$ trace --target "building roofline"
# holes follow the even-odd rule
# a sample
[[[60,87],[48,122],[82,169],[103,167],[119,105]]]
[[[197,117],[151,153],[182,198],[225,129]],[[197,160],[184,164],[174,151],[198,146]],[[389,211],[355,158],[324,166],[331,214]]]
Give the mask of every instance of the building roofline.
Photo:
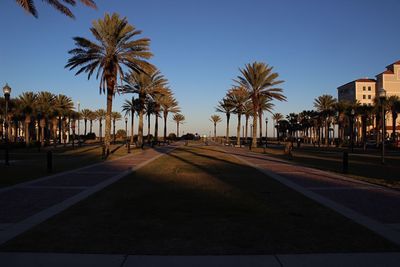
[[[340,86],[337,88],[338,90],[341,89],[341,88],[353,83],[360,82],[368,82],[375,83],[376,81],[375,79],[365,78],[360,78],[355,80],[354,80],[345,84]]]

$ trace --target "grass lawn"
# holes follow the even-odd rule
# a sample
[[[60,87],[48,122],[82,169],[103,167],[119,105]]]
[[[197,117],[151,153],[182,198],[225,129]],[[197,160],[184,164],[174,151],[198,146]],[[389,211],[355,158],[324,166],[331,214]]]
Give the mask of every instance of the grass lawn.
[[[385,157],[385,165],[381,165],[381,159],[378,151],[376,151],[365,153],[360,150],[355,150],[356,153],[349,153],[349,167],[347,176],[361,180],[390,187],[396,189],[400,189],[400,153],[393,152]],[[334,172],[342,173],[342,162],[343,152],[339,151],[335,148],[325,148],[321,147],[319,150],[316,148],[304,147],[299,149],[295,147],[293,151],[293,157],[290,162],[301,165]],[[288,160],[288,156],[283,154],[283,148],[267,148],[266,152],[268,155],[283,159]],[[263,148],[252,149],[255,152],[264,153]]]
[[[184,254],[188,255],[201,254],[260,254],[283,253],[383,251],[400,250],[396,246],[359,225],[293,191],[254,169],[239,162],[228,154],[220,152],[214,147],[196,147],[192,145],[180,148],[140,169],[132,174],[5,244],[1,247],[1,251],[28,251],[97,253],[162,254]]]
[[[71,170],[77,168],[103,161],[101,158],[102,149],[100,145],[87,145],[89,146],[75,147],[73,150],[72,147],[65,147],[59,146],[58,148],[48,147],[39,151],[35,148],[24,148],[14,149],[10,151],[10,166],[5,166],[4,164],[0,164],[0,187],[3,187],[31,180],[48,175],[47,171],[46,154],[48,150],[52,150],[53,154],[53,173]],[[127,154],[126,148],[118,144],[112,145],[111,150],[116,150],[110,155],[109,159],[116,158]],[[1,149],[0,161],[4,163],[4,151]],[[135,153],[136,149],[132,149],[132,153]]]

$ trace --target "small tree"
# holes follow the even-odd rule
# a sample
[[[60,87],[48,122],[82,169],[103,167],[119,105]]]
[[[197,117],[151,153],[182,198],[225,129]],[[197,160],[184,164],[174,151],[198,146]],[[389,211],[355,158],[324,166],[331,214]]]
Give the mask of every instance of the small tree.
[[[214,128],[214,141],[216,138],[216,131],[217,123],[221,122],[222,120],[219,115],[212,115],[210,119],[211,122],[213,122]]]

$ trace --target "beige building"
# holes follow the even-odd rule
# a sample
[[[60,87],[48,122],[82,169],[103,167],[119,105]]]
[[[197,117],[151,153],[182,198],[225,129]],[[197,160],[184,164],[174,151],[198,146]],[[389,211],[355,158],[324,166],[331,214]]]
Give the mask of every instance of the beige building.
[[[337,88],[338,90],[338,101],[346,101],[353,102],[358,101],[362,104],[373,105],[373,100],[376,94],[376,82],[374,79],[362,78],[364,79],[359,79],[348,83]]]
[[[337,88],[338,90],[338,101],[349,101],[351,102],[358,101],[362,104],[372,105],[375,97],[377,96],[379,88],[385,88],[387,97],[394,95],[400,96],[400,60],[388,65],[385,71],[377,75],[376,76],[376,80],[367,78],[361,79],[356,80],[348,83]],[[386,130],[388,134],[391,134],[393,130],[392,127],[392,118],[390,112],[386,116]],[[400,132],[400,119],[398,119],[397,126],[397,132]]]

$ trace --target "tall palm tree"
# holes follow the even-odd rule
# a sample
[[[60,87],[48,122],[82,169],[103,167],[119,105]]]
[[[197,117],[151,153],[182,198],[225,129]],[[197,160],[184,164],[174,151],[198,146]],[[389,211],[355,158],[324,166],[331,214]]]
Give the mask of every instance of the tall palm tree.
[[[277,134],[277,139],[279,143],[279,121],[283,120],[284,118],[284,116],[280,113],[274,113],[272,116],[273,121],[275,122]]]
[[[238,147],[240,144],[240,140],[241,122],[241,118],[245,108],[245,103],[248,101],[249,97],[245,88],[241,87],[235,87],[231,89],[227,92],[227,97],[234,107],[233,113],[237,114],[237,143]]]
[[[254,116],[253,108],[253,104],[252,104],[251,100],[250,100],[246,102],[244,106],[243,112],[245,116],[245,139],[247,144],[248,132],[248,125],[250,117],[250,116]]]
[[[139,109],[139,101],[132,96],[131,100],[125,100],[122,106],[122,111],[125,112],[125,116],[127,116],[129,114],[131,118],[131,129],[130,144],[132,144],[134,140],[134,115]]]
[[[149,47],[150,39],[144,38],[134,40],[133,38],[142,33],[133,26],[129,24],[126,18],[121,18],[116,12],[112,15],[106,14],[104,18],[93,22],[92,28],[90,29],[97,42],[93,42],[85,38],[79,37],[74,37],[76,48],[69,51],[72,56],[65,67],[71,70],[78,67],[77,75],[83,72],[88,73],[88,80],[97,69],[97,79],[100,75],[100,93],[107,93],[106,125],[105,130],[105,140],[106,158],[109,154],[109,150],[111,138],[111,117],[113,96],[115,94],[118,77],[123,78],[124,74],[122,67],[125,66],[135,73],[140,73],[153,68],[145,59],[149,59],[152,55],[149,51]]]
[[[173,113],[175,114],[181,111],[178,105],[178,101],[173,97],[172,93],[170,94],[168,94],[162,97],[160,100],[161,109],[163,113],[164,125],[164,142],[166,141],[167,135],[167,120],[169,113]]]
[[[177,126],[177,139],[179,136],[179,125],[182,124],[185,119],[185,116],[179,113],[178,113],[173,116],[173,120],[176,122]]]
[[[333,114],[334,108],[336,104],[336,100],[333,96],[329,95],[321,95],[314,100],[314,106],[319,113],[320,111],[323,120],[325,131],[325,144],[329,146],[329,129],[330,119]]]
[[[218,115],[212,115],[210,119],[211,122],[213,122],[214,130],[214,140],[216,140],[216,133],[217,123],[221,122],[222,120],[220,116]]]
[[[111,115],[113,126],[113,141],[114,145],[116,141],[116,136],[115,127],[116,121],[117,121],[121,120],[122,116],[119,112],[115,112],[115,111],[111,113]]]
[[[229,142],[229,126],[230,116],[234,109],[234,105],[233,104],[230,100],[229,98],[225,98],[218,102],[218,106],[216,108],[216,112],[218,112],[225,113],[226,115],[227,120],[226,127],[226,136],[225,141],[228,142]]]
[[[138,94],[139,104],[139,108],[138,113],[139,117],[138,138],[138,144],[140,147],[143,143],[143,117],[145,110],[146,100],[150,98],[151,99],[166,86],[167,81],[161,73],[158,70],[154,69],[147,73],[143,73],[131,72],[128,76],[124,78],[124,85],[119,88],[122,93],[131,93]]]
[[[30,135],[32,116],[36,108],[36,104],[37,96],[35,93],[31,92],[23,92],[19,97],[20,102],[23,115],[25,119],[24,121],[25,139],[26,146],[29,146],[30,142]]]
[[[105,119],[106,115],[106,111],[103,109],[99,109],[95,111],[96,117],[99,122],[99,137],[101,143],[102,141],[102,125],[103,127],[102,121]]]
[[[74,18],[74,16],[70,9],[65,5],[68,4],[74,6],[76,5],[76,0],[62,0],[62,4],[60,0],[47,0],[43,2],[46,2],[53,7],[62,13],[69,17]],[[36,7],[33,0],[16,0],[16,3],[20,5],[25,11],[37,18],[38,17],[38,13],[36,9]],[[85,5],[93,8],[97,8],[95,2],[92,0],[79,0]]]
[[[391,113],[392,121],[392,140],[395,141],[396,141],[396,125],[398,114],[400,111],[400,100],[399,96],[395,95],[391,95],[393,96],[389,96],[388,101],[388,105]]]
[[[153,96],[154,112],[155,117],[154,136],[155,140],[158,140],[158,124],[159,126],[158,120],[161,115],[161,103],[164,97],[172,94],[171,90],[167,87],[163,88],[159,88],[161,89]]]
[[[92,111],[88,117],[89,123],[89,132],[92,133],[93,133],[93,120],[94,122],[97,118],[96,112],[94,111]]]
[[[81,112],[81,116],[84,121],[84,136],[88,135],[87,134],[87,121],[90,120],[91,116],[93,112],[89,109],[83,109]]]
[[[279,74],[273,71],[273,67],[267,65],[266,63],[255,62],[251,64],[246,64],[244,69],[240,69],[241,75],[243,76],[238,76],[235,82],[240,86],[244,87],[248,91],[253,107],[253,135],[252,146],[257,146],[257,123],[258,113],[260,109],[260,100],[261,96],[266,96],[271,99],[275,99],[281,101],[285,101],[286,97],[282,93],[283,89],[275,87],[277,85],[282,83],[284,81],[278,80]]]

